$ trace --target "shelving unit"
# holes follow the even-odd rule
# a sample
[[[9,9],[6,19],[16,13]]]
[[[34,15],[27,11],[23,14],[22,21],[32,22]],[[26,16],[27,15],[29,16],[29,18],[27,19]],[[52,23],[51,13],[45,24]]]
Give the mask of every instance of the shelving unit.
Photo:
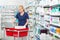
[[[54,23],[49,23],[52,25],[59,26],[60,28],[60,24]]]
[[[1,13],[0,15],[0,40],[1,38]]]
[[[60,5],[58,4],[57,5],[45,6],[44,9],[47,8],[47,10],[45,12],[46,13],[48,10],[49,12],[48,12],[49,14],[44,14],[50,16],[50,18],[49,18],[50,20],[47,20],[47,17],[45,16],[46,17],[45,22],[49,22],[49,26],[47,27],[47,26],[44,27],[49,30],[50,33],[60,38],[60,34],[57,33],[51,32],[50,26],[54,27],[54,26],[57,26],[55,28],[60,28],[60,24],[59,21],[60,21],[59,17],[60,18],[60,16],[59,13],[60,13],[60,11],[58,10],[59,12],[56,12],[56,9],[55,9],[55,12],[51,12],[53,8],[60,7]],[[55,29],[55,30],[57,30]],[[52,8],[52,9],[51,9]],[[49,10],[50,10],[50,11]],[[54,18],[54,19],[53,18]],[[56,22],[57,22],[57,23]],[[46,24],[45,24],[46,25]],[[47,24],[48,25],[48,24]]]
[[[54,33],[50,31],[50,33],[54,35],[59,37],[60,39],[60,35],[56,33]]]
[[[36,20],[35,20],[37,25],[40,25],[42,27],[43,26],[45,28],[48,29],[51,34],[55,35],[60,38],[59,34],[50,31],[50,27],[52,23],[52,25],[54,25],[54,26],[59,26],[60,27],[60,24],[58,23],[59,24],[52,22],[52,19],[51,19],[52,17],[60,17],[60,14],[57,14],[57,13],[60,13],[60,12],[56,12],[55,14],[51,13],[52,8],[55,8],[55,7],[60,7],[60,4],[59,3],[57,3],[58,1],[56,0],[57,1],[56,4],[54,4],[54,1],[48,0],[52,2],[49,2],[50,4],[47,4],[46,5],[43,3],[43,1],[41,1],[39,2],[38,0],[36,0],[37,6],[35,6],[36,8],[35,10],[38,10],[36,11],[36,15],[35,16],[36,16]],[[46,1],[46,4],[48,1]],[[40,4],[40,3],[43,3],[43,4]],[[51,3],[53,3],[53,5]],[[43,9],[43,11],[41,11]],[[40,13],[39,11],[41,11]],[[37,17],[37,15],[39,16]],[[58,28],[58,27],[55,27]],[[39,19],[37,20],[37,19]],[[44,5],[44,6],[43,5]],[[38,8],[38,9],[37,9]],[[45,8],[46,8],[46,9]],[[41,10],[40,10],[41,9]],[[44,12],[43,12],[44,11]],[[38,27],[39,28],[39,27]],[[37,29],[36,29],[37,30]],[[38,33],[37,34],[38,34]]]
[[[60,14],[50,14],[50,16],[55,17],[60,17]]]
[[[2,18],[1,16],[1,21],[2,25],[0,26],[4,27],[8,26],[3,24],[5,23],[10,23],[11,24],[12,20],[13,20],[15,15],[17,15],[14,13],[17,13],[17,7],[19,6],[13,5],[7,5],[5,6],[1,6],[1,11],[0,9],[1,13],[0,11]],[[11,25],[11,26],[12,26],[13,25]]]

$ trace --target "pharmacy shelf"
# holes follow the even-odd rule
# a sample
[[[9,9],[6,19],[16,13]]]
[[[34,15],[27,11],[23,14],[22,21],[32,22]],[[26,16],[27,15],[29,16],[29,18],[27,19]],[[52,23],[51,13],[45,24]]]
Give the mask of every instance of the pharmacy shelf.
[[[44,26],[44,24],[40,23],[41,26]]]
[[[14,15],[1,15],[4,16],[16,16]]]
[[[44,14],[49,16],[51,14],[48,13]]]
[[[12,20],[8,21],[10,20],[6,21],[1,21],[4,22],[12,22]]]
[[[49,23],[56,26],[59,26],[60,28],[60,24],[54,23]]]
[[[60,4],[59,3],[57,4],[50,5],[53,7],[60,7]]]
[[[46,10],[46,12],[45,12],[45,17],[47,15],[51,17],[60,17],[60,12],[51,13],[51,11],[49,12],[49,10]],[[53,26],[56,26],[56,27],[60,28],[60,24],[59,23],[58,24],[57,23],[51,23],[51,21],[47,19],[47,17],[46,18],[44,18],[45,22],[50,22],[49,24]],[[49,9],[49,8],[60,7],[60,4],[54,4],[54,5],[47,5],[43,7],[45,9],[45,8],[48,8]],[[56,33],[54,33],[50,31],[50,26],[49,27],[44,26],[44,28],[48,29],[50,33],[60,38],[60,35]],[[47,11],[48,11],[48,12]],[[49,18],[50,19],[50,18]]]
[[[16,13],[14,12],[0,12],[1,13]]]
[[[46,22],[50,22],[50,20],[45,20]]]
[[[52,14],[54,13],[50,14],[44,14],[46,15],[56,17],[60,17],[60,14],[56,13],[58,14]]]
[[[40,16],[44,17],[44,14],[40,14]]]
[[[60,7],[60,4],[55,4],[51,5],[52,6],[48,5],[44,6],[44,8],[56,7]]]
[[[43,27],[49,30],[51,28],[47,27]]]
[[[60,38],[60,35],[56,33],[54,33],[50,31],[50,33]]]
[[[50,14],[50,16],[60,17],[60,14]]]

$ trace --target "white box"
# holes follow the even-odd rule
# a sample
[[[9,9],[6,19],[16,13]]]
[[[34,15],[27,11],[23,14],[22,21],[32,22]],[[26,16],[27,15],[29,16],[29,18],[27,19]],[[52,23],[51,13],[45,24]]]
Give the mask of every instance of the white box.
[[[16,29],[22,29],[26,28],[26,26],[15,26]]]

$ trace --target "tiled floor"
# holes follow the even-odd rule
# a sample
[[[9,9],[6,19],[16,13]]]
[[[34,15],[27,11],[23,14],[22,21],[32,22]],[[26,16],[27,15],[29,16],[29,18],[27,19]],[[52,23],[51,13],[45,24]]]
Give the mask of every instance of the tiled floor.
[[[21,38],[15,38],[11,37],[7,37],[2,39],[3,40],[27,40],[27,37]]]

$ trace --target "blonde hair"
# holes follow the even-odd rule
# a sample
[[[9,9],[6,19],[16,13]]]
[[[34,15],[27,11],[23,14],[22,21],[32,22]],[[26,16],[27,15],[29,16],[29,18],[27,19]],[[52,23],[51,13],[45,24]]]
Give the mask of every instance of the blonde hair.
[[[23,5],[19,5],[19,9],[20,7],[24,10],[22,11],[25,11]]]

